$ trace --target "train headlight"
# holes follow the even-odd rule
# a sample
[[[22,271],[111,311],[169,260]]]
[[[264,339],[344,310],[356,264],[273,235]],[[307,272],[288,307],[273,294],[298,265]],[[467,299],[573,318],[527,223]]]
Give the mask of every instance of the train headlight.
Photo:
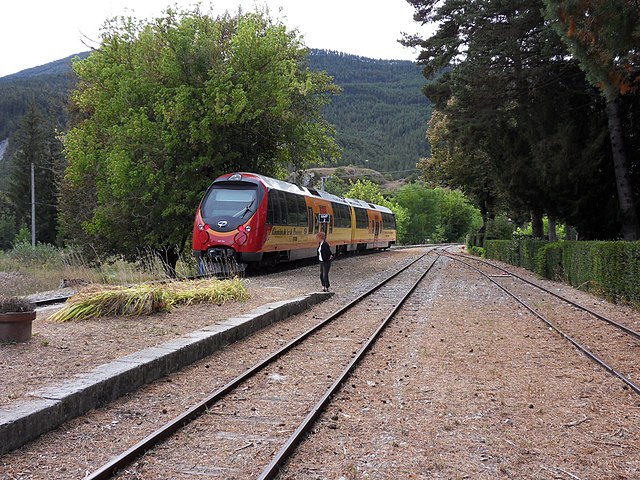
[[[205,244],[209,241],[210,237],[208,231],[209,227],[210,228],[208,224],[198,224],[198,237],[201,243]]]

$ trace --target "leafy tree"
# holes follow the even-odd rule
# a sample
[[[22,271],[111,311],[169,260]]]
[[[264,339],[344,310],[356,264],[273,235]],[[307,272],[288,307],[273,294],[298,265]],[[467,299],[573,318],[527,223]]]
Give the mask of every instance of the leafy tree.
[[[544,0],[548,17],[554,20],[556,28],[569,47],[592,83],[600,89],[606,100],[606,107],[622,225],[623,235],[626,240],[640,240],[640,223],[638,218],[633,189],[628,167],[619,102],[620,95],[636,92],[640,83],[640,52],[638,48],[640,41],[640,10],[637,0]]]
[[[198,10],[186,11],[167,10],[163,16],[147,23],[129,18],[115,18],[104,25],[101,48],[73,66],[80,80],[72,98],[78,119],[64,141],[69,163],[65,178],[64,233],[75,240],[91,241],[99,251],[135,259],[141,246],[151,248],[160,254],[171,273],[190,234],[194,211],[203,192],[214,178],[224,172],[246,170],[276,176],[287,166],[298,167],[331,159],[338,155],[331,126],[321,117],[320,109],[328,100],[328,95],[337,91],[325,73],[310,70],[306,64],[307,52],[296,32],[287,29],[261,12],[213,17]]]
[[[463,241],[467,234],[477,231],[482,222],[478,210],[471,205],[462,192],[449,190],[441,188],[430,189],[419,183],[413,183],[404,186],[394,194],[393,200],[408,211],[408,227],[406,235],[406,243],[418,244],[427,243],[458,242]]]
[[[437,157],[420,163],[430,181],[437,175],[442,184],[462,188],[481,209],[486,219],[500,209],[500,205],[508,204],[511,216],[519,216],[527,210],[537,220],[535,235],[542,236],[542,216],[544,212],[563,220],[575,219],[574,224],[593,237],[615,235],[616,225],[611,227],[612,214],[608,200],[615,185],[611,169],[606,168],[602,119],[603,106],[557,34],[542,15],[543,0],[527,0],[520,2],[460,2],[456,0],[408,0],[416,9],[415,19],[421,22],[438,22],[438,30],[428,38],[408,37],[404,43],[422,48],[419,59],[429,80],[425,92],[442,116],[435,120],[430,135],[442,144],[434,147]]]
[[[440,209],[440,200],[433,190],[425,188],[419,184],[413,183],[404,186],[394,194],[393,199],[407,211],[408,219],[408,223],[404,239],[404,243],[411,244],[420,244],[438,242],[443,241],[443,234],[442,227],[440,223],[441,214]]]
[[[488,157],[487,150],[482,148],[466,149],[458,141],[460,137],[448,127],[447,114],[437,110],[432,114],[427,131],[427,137],[431,145],[432,156],[419,160],[417,166],[423,173],[423,178],[428,185],[459,189],[479,208],[483,222],[481,232],[484,232],[491,219],[495,218],[496,214],[505,209],[505,196],[497,183],[497,176]]]
[[[344,181],[339,178],[335,176],[331,176],[325,180],[324,187],[326,191],[332,194],[339,196],[344,197],[348,187]]]
[[[438,189],[442,197],[440,210],[441,214],[441,222],[444,242],[463,242],[467,234],[477,231],[482,224],[482,220],[478,210],[473,206],[461,191],[457,190],[450,190]]]

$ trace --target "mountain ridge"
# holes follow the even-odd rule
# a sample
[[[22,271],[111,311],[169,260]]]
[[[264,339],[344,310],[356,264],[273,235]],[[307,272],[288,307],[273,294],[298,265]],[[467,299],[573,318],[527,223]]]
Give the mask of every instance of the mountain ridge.
[[[72,60],[76,58],[84,59],[92,52],[86,51],[73,54],[61,59],[56,60],[37,66],[32,67],[10,74],[0,77],[0,83],[8,81],[18,80],[31,78],[43,75],[49,75],[66,74],[71,72]]]
[[[336,166],[356,165],[383,171],[396,171],[413,170],[418,159],[428,154],[429,147],[425,137],[426,125],[431,113],[431,107],[421,92],[424,80],[419,67],[412,61],[375,59],[329,50],[310,49],[308,60],[310,68],[327,71],[342,89],[342,94],[334,96],[323,112],[326,119],[336,127],[336,139],[343,151],[343,157]],[[91,53],[86,51],[15,73],[0,78],[0,141],[10,137],[31,101],[47,115],[54,116],[64,131],[68,122],[68,99],[76,80],[71,68],[72,58],[85,58]]]

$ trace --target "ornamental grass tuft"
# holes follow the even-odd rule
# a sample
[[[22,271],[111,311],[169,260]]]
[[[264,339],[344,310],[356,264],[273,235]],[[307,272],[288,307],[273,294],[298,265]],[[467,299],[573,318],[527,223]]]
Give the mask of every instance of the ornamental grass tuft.
[[[95,318],[113,315],[130,316],[148,315],[156,312],[170,311],[172,307],[179,305],[188,305],[200,303],[214,303],[219,305],[233,301],[243,301],[248,299],[249,295],[242,281],[238,278],[227,280],[210,279],[184,282],[176,282],[164,284],[145,284],[127,287],[110,287],[90,285],[69,299],[63,308],[48,318],[53,322],[62,322]]]
[[[19,297],[10,297],[0,296],[0,313],[15,313],[32,312],[35,308],[34,304],[26,299]]]

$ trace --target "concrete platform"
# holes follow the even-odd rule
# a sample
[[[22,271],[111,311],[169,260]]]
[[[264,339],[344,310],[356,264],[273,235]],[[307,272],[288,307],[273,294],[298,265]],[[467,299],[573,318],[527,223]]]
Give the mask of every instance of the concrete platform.
[[[331,297],[333,293],[314,293],[304,296],[267,304],[241,316],[231,318],[189,333],[163,344],[142,350],[99,366],[89,372],[77,375],[59,384],[46,387],[30,393],[33,398],[0,407],[0,455],[13,450],[72,419],[118,398],[123,395],[204,358],[222,347],[247,336],[271,324],[304,311],[310,307]]]

